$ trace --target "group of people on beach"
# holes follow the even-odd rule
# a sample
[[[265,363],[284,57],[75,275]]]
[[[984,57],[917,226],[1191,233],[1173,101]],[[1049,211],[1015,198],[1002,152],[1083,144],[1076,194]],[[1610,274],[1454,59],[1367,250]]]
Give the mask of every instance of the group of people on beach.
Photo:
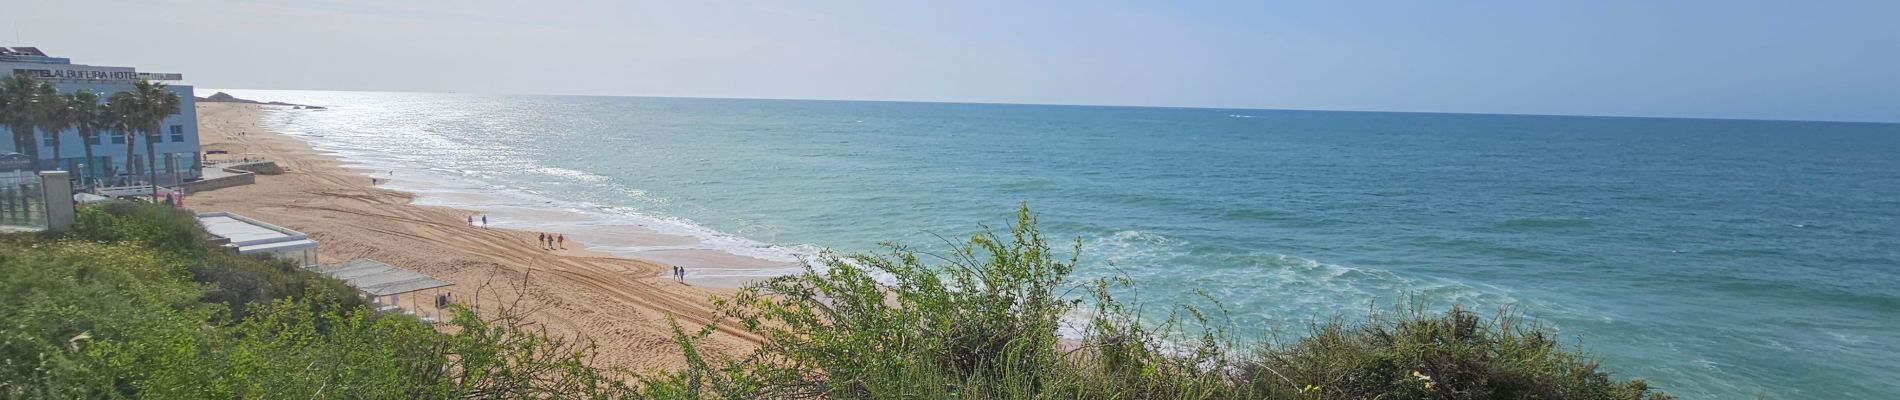
[[[565,249],[565,245],[564,244],[565,238],[563,234],[546,233],[539,233],[539,240],[542,248],[546,250]]]
[[[565,238],[564,234],[550,233],[538,233],[538,242],[542,249],[547,250],[565,249]],[[471,214],[467,217],[467,221],[470,226],[478,226],[484,229],[488,226],[488,217],[484,214],[479,216]],[[476,224],[479,219],[479,225]]]
[[[565,238],[564,234],[552,233],[537,233],[539,245],[545,250],[565,249]],[[672,274],[675,280],[683,283],[686,272],[685,267],[676,265],[672,267]],[[479,216],[480,226],[486,228],[488,222],[486,214]],[[476,226],[478,217],[471,214],[468,218],[468,223],[472,226]],[[445,302],[449,300],[445,297],[438,296],[438,304],[446,304]]]

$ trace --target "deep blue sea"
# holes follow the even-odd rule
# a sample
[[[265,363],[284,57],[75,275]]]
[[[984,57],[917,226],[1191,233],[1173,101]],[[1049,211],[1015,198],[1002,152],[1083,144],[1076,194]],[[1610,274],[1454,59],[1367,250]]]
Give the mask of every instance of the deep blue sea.
[[[1236,332],[1258,338],[1331,317],[1357,318],[1415,296],[1438,310],[1455,303],[1487,312],[1507,306],[1551,326],[1601,356],[1608,369],[1690,399],[1900,398],[1900,124],[1066,106],[233,90],[238,97],[329,106],[329,110],[276,110],[268,123],[395,180],[391,187],[419,193],[418,203],[482,210],[504,226],[565,232],[596,249],[688,265],[707,283],[782,272],[819,248],[866,252],[887,241],[941,249],[941,237],[964,238],[984,224],[1005,229],[1020,201],[1039,212],[1044,232],[1083,242],[1083,278],[1123,273],[1137,281],[1138,298],[1157,314],[1178,303],[1207,305],[1203,290],[1226,306]]]

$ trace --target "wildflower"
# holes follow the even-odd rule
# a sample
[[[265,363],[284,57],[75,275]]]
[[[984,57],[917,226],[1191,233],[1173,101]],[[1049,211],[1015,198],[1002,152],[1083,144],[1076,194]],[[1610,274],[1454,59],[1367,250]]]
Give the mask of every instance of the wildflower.
[[[1423,383],[1425,389],[1429,391],[1433,389],[1434,385],[1433,379],[1429,376],[1421,373],[1421,372],[1415,370],[1411,372],[1413,378]]]

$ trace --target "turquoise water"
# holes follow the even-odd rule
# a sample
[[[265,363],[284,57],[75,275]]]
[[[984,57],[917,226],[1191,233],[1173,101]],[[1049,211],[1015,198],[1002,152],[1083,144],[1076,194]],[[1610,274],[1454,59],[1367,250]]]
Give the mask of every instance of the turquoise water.
[[[1203,302],[1193,292],[1203,289],[1229,308],[1237,330],[1256,337],[1328,316],[1356,317],[1415,293],[1438,307],[1458,303],[1486,310],[1510,305],[1583,342],[1621,376],[1641,377],[1684,398],[1894,398],[1900,387],[1900,125],[1799,122],[905,103],[519,96],[238,90],[239,97],[323,105],[330,110],[274,112],[269,122],[366,168],[394,172],[392,187],[419,193],[419,203],[485,210],[505,226],[566,232],[598,249],[689,265],[708,282],[777,273],[820,248],[873,251],[881,240],[929,246],[987,225],[1005,226],[1019,201],[1040,211],[1045,231],[1083,240],[1087,277],[1123,272],[1138,280],[1140,299],[1159,312],[1165,304]]]

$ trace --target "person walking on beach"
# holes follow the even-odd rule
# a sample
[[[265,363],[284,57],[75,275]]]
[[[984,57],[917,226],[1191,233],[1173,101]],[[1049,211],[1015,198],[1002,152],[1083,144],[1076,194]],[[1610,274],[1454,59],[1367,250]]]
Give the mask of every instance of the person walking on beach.
[[[565,249],[564,240],[564,234],[556,234],[556,240],[558,244],[560,249]]]
[[[538,233],[538,237],[537,240],[541,246],[545,249],[546,247],[546,242],[547,238],[545,233]]]
[[[469,226],[475,226],[474,217],[474,215],[468,215],[467,218],[467,222]]]
[[[482,227],[485,229],[487,227],[488,223],[488,219],[486,215],[482,215],[481,218]]]

